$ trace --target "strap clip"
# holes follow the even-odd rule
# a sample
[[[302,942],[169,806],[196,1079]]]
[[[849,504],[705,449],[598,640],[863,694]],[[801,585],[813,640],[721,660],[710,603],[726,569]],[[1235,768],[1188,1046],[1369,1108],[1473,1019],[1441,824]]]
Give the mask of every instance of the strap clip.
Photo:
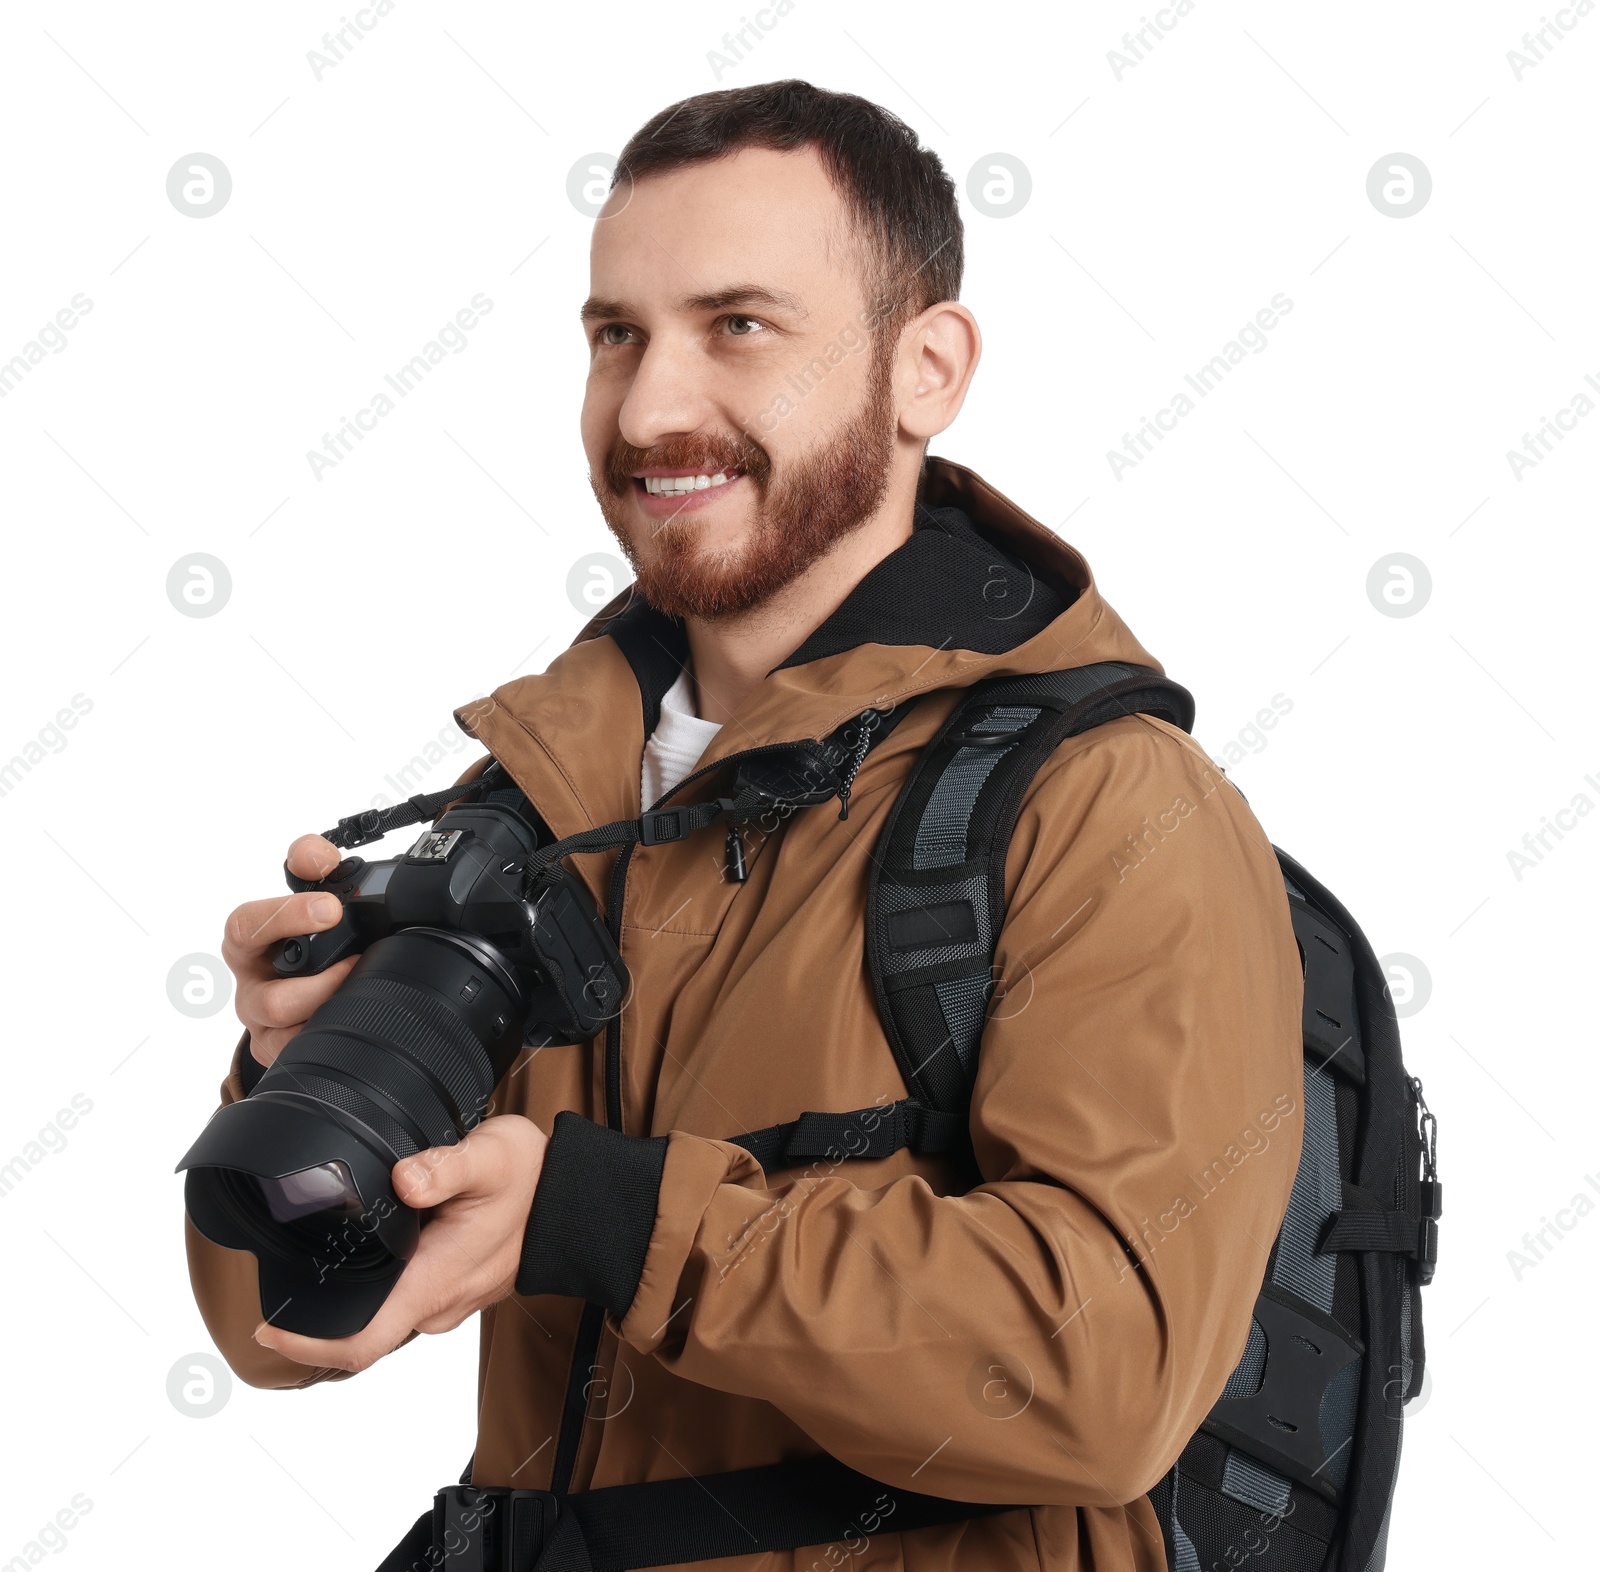
[[[433,1509],[432,1546],[449,1572],[526,1572],[534,1566],[553,1531],[560,1501],[552,1492],[456,1484],[436,1492]]]
[[[387,831],[382,826],[382,813],[376,809],[369,809],[359,814],[340,818],[335,830],[326,836],[335,846],[343,850],[352,850],[383,838]]]
[[[688,810],[682,807],[646,812],[639,820],[639,845],[650,846],[678,841],[686,837],[689,833]]]

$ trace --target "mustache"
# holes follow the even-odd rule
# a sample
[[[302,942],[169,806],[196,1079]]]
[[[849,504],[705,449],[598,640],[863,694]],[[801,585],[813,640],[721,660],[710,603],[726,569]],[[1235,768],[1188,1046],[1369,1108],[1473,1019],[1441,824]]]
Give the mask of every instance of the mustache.
[[[611,495],[619,497],[629,491],[634,471],[650,468],[710,470],[732,467],[742,468],[757,485],[758,489],[764,491],[772,470],[772,461],[763,447],[743,433],[734,435],[712,434],[691,436],[645,448],[636,447],[619,437],[610,450],[604,468],[604,481]]]

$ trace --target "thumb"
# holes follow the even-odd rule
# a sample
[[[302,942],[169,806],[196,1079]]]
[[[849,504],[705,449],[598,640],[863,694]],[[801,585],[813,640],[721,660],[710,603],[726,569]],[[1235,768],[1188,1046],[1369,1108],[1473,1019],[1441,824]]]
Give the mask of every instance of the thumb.
[[[466,1187],[466,1153],[464,1144],[427,1148],[395,1164],[391,1177],[397,1197],[408,1206],[419,1209],[436,1205],[454,1196]]]

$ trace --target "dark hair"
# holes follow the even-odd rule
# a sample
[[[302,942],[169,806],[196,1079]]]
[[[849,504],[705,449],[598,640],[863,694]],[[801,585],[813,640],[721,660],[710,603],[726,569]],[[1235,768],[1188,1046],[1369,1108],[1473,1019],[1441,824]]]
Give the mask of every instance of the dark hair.
[[[963,267],[963,230],[955,188],[936,153],[921,146],[915,131],[894,114],[860,96],[823,90],[799,79],[700,93],[660,111],[634,134],[620,155],[612,185],[727,156],[749,146],[784,151],[813,146],[865,244],[868,295],[879,321],[896,328],[935,302],[958,299]]]

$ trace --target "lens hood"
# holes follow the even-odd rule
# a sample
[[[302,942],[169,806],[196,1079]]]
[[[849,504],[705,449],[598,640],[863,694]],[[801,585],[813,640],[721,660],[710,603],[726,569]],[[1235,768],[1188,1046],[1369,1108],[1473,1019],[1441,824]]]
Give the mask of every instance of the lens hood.
[[[255,1254],[263,1319],[291,1331],[324,1338],[350,1336],[369,1323],[417,1246],[420,1214],[398,1201],[391,1182],[391,1162],[380,1138],[342,1110],[286,1090],[259,1093],[219,1108],[176,1168],[185,1173],[185,1205],[197,1229],[214,1244]],[[362,1204],[361,1213],[330,1220],[316,1239],[305,1225],[292,1237],[273,1219],[257,1180],[279,1179],[330,1163],[342,1163]]]

